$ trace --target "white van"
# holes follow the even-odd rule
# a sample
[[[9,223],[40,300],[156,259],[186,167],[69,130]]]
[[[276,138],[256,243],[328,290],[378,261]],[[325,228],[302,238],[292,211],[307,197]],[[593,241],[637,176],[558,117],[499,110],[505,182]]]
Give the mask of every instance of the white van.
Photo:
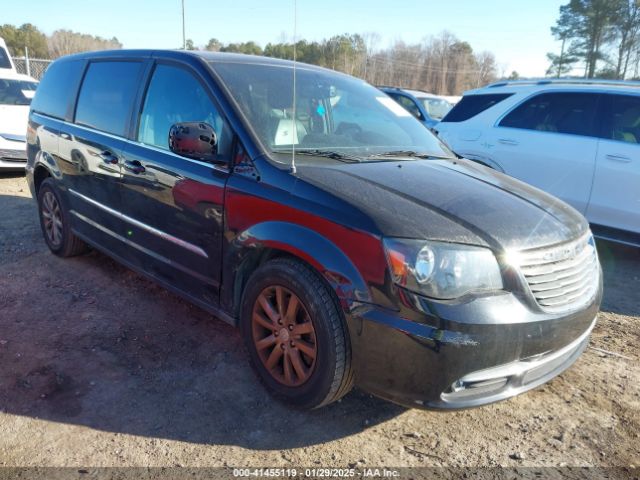
[[[12,59],[5,42],[4,39],[0,38],[0,72],[5,72],[10,71],[16,73],[15,66]]]

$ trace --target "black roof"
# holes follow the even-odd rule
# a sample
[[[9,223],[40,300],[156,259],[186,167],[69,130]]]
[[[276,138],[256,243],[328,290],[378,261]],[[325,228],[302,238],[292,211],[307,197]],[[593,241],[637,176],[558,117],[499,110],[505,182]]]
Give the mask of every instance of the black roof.
[[[208,63],[225,62],[231,62],[247,64],[258,64],[288,67],[292,67],[294,62],[290,60],[261,56],[243,54],[237,53],[215,52],[192,50],[180,50],[138,49],[119,49],[115,50],[105,50],[85,52],[70,55],[63,57],[57,60],[86,59],[130,57],[148,58],[152,57],[169,58],[200,58]],[[296,61],[296,65],[311,69],[326,70],[325,68]],[[332,70],[328,70],[332,72],[339,73]]]

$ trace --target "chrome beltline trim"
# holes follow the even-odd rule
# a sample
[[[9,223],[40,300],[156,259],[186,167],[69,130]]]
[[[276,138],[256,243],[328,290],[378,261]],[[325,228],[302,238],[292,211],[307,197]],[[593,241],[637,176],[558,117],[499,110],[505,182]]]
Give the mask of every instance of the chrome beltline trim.
[[[183,266],[132,241],[120,235],[77,212],[70,209],[70,213],[76,217],[101,231],[124,243],[133,247],[148,255],[173,267],[197,278],[208,284],[216,286],[219,284],[212,279],[209,278]]]
[[[204,258],[209,258],[207,253],[201,248],[193,244],[139,221],[120,212],[104,205],[72,189],[67,190],[73,195],[114,216],[120,219],[170,242],[175,244]]]

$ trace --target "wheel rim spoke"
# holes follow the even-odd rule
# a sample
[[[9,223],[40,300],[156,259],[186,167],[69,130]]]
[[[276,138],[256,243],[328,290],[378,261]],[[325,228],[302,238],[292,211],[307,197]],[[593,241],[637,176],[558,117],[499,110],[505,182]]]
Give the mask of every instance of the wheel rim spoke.
[[[274,368],[283,354],[283,350],[279,347],[275,347],[267,359],[265,366],[270,370]]]
[[[263,350],[272,346],[276,343],[276,338],[273,334],[268,336],[257,342],[256,341],[256,346],[258,350]]]
[[[299,350],[292,349],[289,353],[289,357],[290,357],[292,365],[297,375],[300,379],[304,379],[308,376],[307,369],[304,365]]]
[[[266,318],[261,314],[257,312],[254,312],[253,317],[253,322],[261,326],[266,329],[270,329],[270,330],[275,328],[275,326],[270,320]]]
[[[291,359],[289,354],[285,354],[284,363],[283,368],[284,366],[284,378],[286,383],[291,384],[294,382],[293,376],[293,372],[292,368]]]
[[[258,358],[270,375],[280,383],[290,387],[296,387],[306,382],[313,373],[317,356],[317,345],[314,324],[306,308],[298,296],[288,288],[278,285],[274,285],[265,289],[257,296],[252,313],[252,329],[253,341]]]
[[[279,286],[275,288],[275,295],[277,312],[280,320],[284,320],[284,295],[283,288]]]
[[[296,343],[296,347],[302,352],[308,356],[312,359],[315,359],[316,353],[314,346],[308,343],[303,340],[297,340]]]
[[[295,324],[293,330],[291,331],[292,335],[297,336],[305,335],[306,334],[310,334],[314,332],[313,326],[310,322],[307,322],[303,323]]]
[[[295,326],[296,318],[299,308],[299,301],[296,296],[292,295],[289,300],[285,316],[287,323]]]
[[[263,310],[274,324],[278,323],[279,318],[278,314],[264,294],[262,292],[258,300]]]

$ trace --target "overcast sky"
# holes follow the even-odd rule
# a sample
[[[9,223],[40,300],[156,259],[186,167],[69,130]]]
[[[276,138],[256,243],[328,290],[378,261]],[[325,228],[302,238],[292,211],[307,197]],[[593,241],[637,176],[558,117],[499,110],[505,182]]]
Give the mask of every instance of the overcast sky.
[[[555,23],[560,7],[566,0],[354,0],[298,0],[298,38],[318,40],[342,33],[378,32],[382,37],[379,47],[384,47],[398,39],[410,43],[419,42],[425,37],[446,30],[469,42],[475,51],[488,50],[495,54],[500,66],[499,74],[516,70],[523,76],[543,76],[548,65],[545,53],[559,50],[559,45],[550,34],[550,27]],[[26,2],[0,0],[1,22],[13,24],[32,23],[48,34],[57,29],[63,28],[109,38],[116,36],[126,48],[179,48],[182,44],[181,0],[30,0]],[[196,45],[204,45],[212,36],[225,43],[253,40],[262,45],[293,37],[293,0],[185,0],[187,38],[191,38]]]

